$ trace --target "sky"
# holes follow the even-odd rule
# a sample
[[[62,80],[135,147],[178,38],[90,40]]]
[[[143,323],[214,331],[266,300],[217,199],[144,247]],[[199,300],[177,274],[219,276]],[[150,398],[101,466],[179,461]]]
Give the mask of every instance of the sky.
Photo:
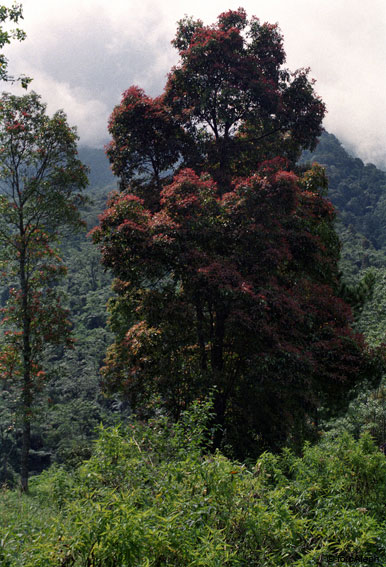
[[[27,32],[27,39],[19,44],[14,43],[5,50],[9,63],[9,72],[15,75],[23,73],[34,78],[30,87],[41,95],[51,113],[61,108],[66,112],[71,125],[76,125],[82,144],[101,148],[108,140],[107,121],[115,105],[120,102],[121,95],[130,85],[137,84],[153,97],[161,93],[170,67],[178,62],[177,52],[169,45],[175,34],[177,21],[186,15],[201,19],[206,24],[212,24],[220,13],[243,5],[249,16],[256,15],[260,20],[279,24],[284,36],[284,45],[287,56],[286,66],[291,70],[303,67],[311,67],[310,76],[316,79],[315,89],[327,105],[328,112],[324,124],[326,129],[337,136],[349,151],[366,162],[371,162],[386,169],[386,0],[307,0],[162,0],[32,0],[22,0],[24,16],[21,27]],[[5,85],[3,89],[23,94],[22,88]],[[12,0],[3,0],[3,4],[10,5]]]

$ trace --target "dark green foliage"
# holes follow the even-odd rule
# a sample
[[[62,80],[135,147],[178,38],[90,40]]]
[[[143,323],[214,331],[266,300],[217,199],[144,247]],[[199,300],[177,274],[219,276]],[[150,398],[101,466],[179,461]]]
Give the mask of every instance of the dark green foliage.
[[[339,217],[346,227],[352,226],[355,230],[363,235],[377,248],[383,248],[386,244],[386,173],[378,169],[372,164],[365,165],[359,158],[354,158],[347,153],[334,135],[324,132],[314,153],[304,152],[303,157],[304,161],[316,161],[325,167],[329,181],[329,197],[339,212]]]
[[[341,282],[340,295],[344,300],[351,305],[356,314],[360,313],[366,303],[371,298],[376,280],[376,276],[373,270],[368,270],[358,282],[354,284],[348,284],[343,281]]]
[[[111,423],[113,418],[109,417],[112,401],[106,401],[101,394],[99,371],[106,350],[112,338],[107,326],[106,304],[110,295],[111,277],[102,270],[97,252],[84,234],[76,244],[64,246],[64,257],[68,260],[69,272],[66,284],[61,290],[71,314],[75,342],[74,349],[67,352],[57,351],[52,353],[47,369],[51,377],[50,386],[46,392],[46,409],[42,410],[38,433],[50,455],[51,462],[66,463],[70,465],[90,455],[90,440],[94,437],[96,428],[102,422]]]
[[[386,252],[382,249],[377,250],[368,239],[356,231],[351,224],[347,229],[341,222],[337,222],[337,230],[339,234],[341,245],[341,251],[340,266],[345,279],[352,282],[356,281],[360,278],[362,273],[373,268],[381,268],[386,266]]]

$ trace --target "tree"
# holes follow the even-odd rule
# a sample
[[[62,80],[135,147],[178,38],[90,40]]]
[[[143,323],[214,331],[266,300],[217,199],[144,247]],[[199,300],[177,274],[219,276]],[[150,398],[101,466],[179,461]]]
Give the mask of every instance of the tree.
[[[211,174],[223,193],[230,189],[232,176],[248,175],[255,170],[259,162],[281,155],[294,164],[302,149],[314,148],[326,107],[315,93],[304,69],[293,73],[282,67],[285,60],[282,35],[277,25],[261,24],[255,16],[248,22],[244,9],[221,14],[214,26],[204,26],[202,22],[186,18],[179,22],[176,37],[172,43],[178,49],[181,59],[179,65],[172,69],[164,93],[153,100],[137,87],[132,87],[123,94],[122,102],[114,110],[109,125],[112,141],[107,151],[115,174],[121,177],[122,189],[137,181],[137,172],[150,171],[150,181],[161,179],[161,174],[180,167],[189,167],[198,173],[205,171]]]
[[[199,177],[191,170],[182,170],[161,193],[161,211],[152,214],[135,195],[113,196],[93,238],[101,245],[103,262],[116,274],[115,291],[119,294],[111,306],[113,328],[118,336],[115,344],[109,349],[104,370],[104,382],[107,390],[123,392],[137,411],[146,415],[146,407],[155,396],[161,396],[166,408],[177,419],[184,408],[196,398],[204,396],[212,386],[217,389],[215,400],[216,422],[222,426],[222,443],[230,444],[240,457],[265,447],[278,447],[306,429],[312,430],[321,405],[338,406],[344,403],[349,391],[369,373],[370,363],[362,338],[350,329],[351,309],[337,296],[338,276],[337,269],[338,245],[332,225],[333,208],[319,195],[320,173],[317,169],[300,180],[296,175],[265,165],[254,176],[238,180],[232,191],[222,196],[216,183],[208,176]]]
[[[87,185],[86,169],[77,158],[75,129],[68,126],[66,117],[62,111],[56,112],[52,118],[46,115],[46,107],[35,92],[22,97],[3,94],[0,100],[0,241],[2,246],[1,257],[3,276],[9,284],[9,300],[3,311],[3,324],[6,329],[2,336],[0,365],[3,379],[9,382],[18,389],[18,403],[22,426],[21,486],[25,492],[28,488],[29,458],[31,425],[35,395],[44,382],[45,376],[43,362],[49,345],[70,344],[70,324],[54,286],[66,270],[53,245],[58,238],[63,227],[81,227],[81,222],[77,206],[82,201],[79,191]]]
[[[7,7],[3,5],[0,5],[0,50],[6,45],[11,43],[11,40],[23,41],[26,36],[24,31],[18,28],[11,30],[4,29],[3,24],[10,22],[17,24],[21,18],[23,20],[22,7],[20,4],[13,4],[12,7]],[[8,74],[8,61],[4,54],[0,52],[0,80],[5,81],[10,81],[12,82],[16,80],[20,81],[23,88],[26,88],[31,81],[31,79],[25,76],[15,79]]]
[[[114,141],[110,146],[108,150],[114,174],[120,177],[120,183],[122,190],[129,185],[135,186],[138,193],[149,199],[152,206],[157,206],[157,201],[153,202],[162,188],[163,179],[161,174],[180,159],[181,142],[178,138],[183,136],[183,131],[163,103],[163,97],[152,98],[146,95],[142,89],[132,85],[123,95],[122,104],[114,109],[108,126],[114,137]]]
[[[339,244],[333,227],[334,209],[324,197],[328,185],[322,169],[317,166],[305,173],[290,171],[302,147],[313,147],[320,132],[324,108],[303,72],[292,75],[281,67],[285,58],[279,29],[252,18],[248,26],[244,10],[221,14],[216,25],[208,27],[187,18],[180,23],[174,44],[180,51],[181,63],[171,71],[163,98],[162,120],[175,124],[172,142],[181,156],[171,155],[167,166],[177,168],[173,181],[168,183],[166,173],[155,207],[156,186],[147,185],[152,197],[139,198],[136,185],[112,196],[93,236],[102,250],[102,261],[114,274],[117,297],[111,303],[111,322],[117,338],[107,354],[104,379],[107,390],[123,392],[135,409],[145,415],[151,399],[159,395],[168,411],[176,418],[194,398],[205,396],[210,388],[215,388],[214,406],[217,424],[222,427],[214,444],[228,446],[240,457],[293,440],[297,442],[315,430],[321,406],[343,407],[350,391],[364,378],[375,374],[362,337],[351,330],[351,308],[338,298],[339,280],[338,268]],[[120,106],[114,111],[110,127],[113,139],[107,153],[125,182],[133,175],[133,150],[125,141],[141,130],[127,111],[127,92]],[[160,148],[164,141],[152,136],[153,116],[146,112],[141,119],[151,147]]]

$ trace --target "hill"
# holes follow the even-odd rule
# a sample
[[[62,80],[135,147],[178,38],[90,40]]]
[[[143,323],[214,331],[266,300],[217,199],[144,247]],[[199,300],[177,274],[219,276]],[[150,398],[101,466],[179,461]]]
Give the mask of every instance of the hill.
[[[84,164],[88,166],[90,170],[89,177],[89,184],[90,188],[102,187],[102,188],[108,185],[116,183],[116,179],[112,172],[107,158],[103,149],[92,148],[87,146],[80,146],[78,150],[79,158]]]
[[[343,147],[339,140],[332,134],[324,132],[315,151],[311,152],[304,152],[302,162],[308,162],[316,161],[325,167],[329,181],[329,198],[339,212],[339,219],[346,228],[351,227],[368,239],[377,250],[386,247],[386,173],[377,168],[374,164],[364,164],[361,159],[351,156]]]

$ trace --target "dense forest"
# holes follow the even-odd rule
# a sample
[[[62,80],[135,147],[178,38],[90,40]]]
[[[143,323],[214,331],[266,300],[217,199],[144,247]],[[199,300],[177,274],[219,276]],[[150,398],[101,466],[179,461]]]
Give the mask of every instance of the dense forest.
[[[305,70],[292,73],[284,67],[283,37],[277,25],[264,24],[241,9],[222,13],[211,27],[187,17],[180,21],[173,44],[180,56],[161,96],[152,98],[136,85],[127,89],[108,122],[111,141],[106,151],[77,146],[77,137],[62,111],[49,118],[39,96],[32,92],[20,97],[3,94],[0,103],[0,235],[2,250],[0,365],[0,564],[5,567],[255,566],[373,565],[386,562],[386,384],[385,380],[386,284],[386,172],[349,154],[335,136],[322,129],[325,108]]]

